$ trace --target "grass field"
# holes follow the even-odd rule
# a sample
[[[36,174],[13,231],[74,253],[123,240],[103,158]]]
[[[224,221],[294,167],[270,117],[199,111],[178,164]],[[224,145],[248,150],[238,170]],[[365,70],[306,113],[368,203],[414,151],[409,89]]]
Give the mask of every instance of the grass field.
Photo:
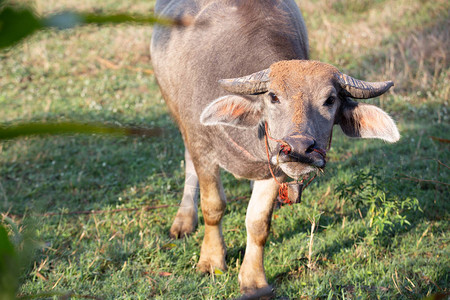
[[[152,27],[123,25],[114,27],[84,27],[60,32],[50,31],[40,32],[16,47],[0,52],[0,121],[7,124],[38,120],[71,120],[146,127],[159,126],[166,128],[163,138],[77,136],[28,137],[0,143],[0,208],[3,224],[12,229],[10,218],[21,232],[31,231],[38,244],[32,262],[21,272],[19,296],[68,294],[105,299],[211,299],[240,297],[237,277],[245,247],[245,214],[250,192],[249,181],[238,181],[224,171],[223,181],[229,201],[223,223],[226,244],[228,272],[210,277],[195,271],[204,232],[201,213],[198,232],[183,240],[170,240],[168,232],[182,195],[183,175],[183,143],[163,101],[151,71],[149,45]],[[312,58],[333,64],[351,76],[370,81],[393,79],[396,87],[386,96],[366,101],[380,106],[395,118],[403,138],[393,145],[371,140],[349,140],[336,127],[327,171],[305,191],[302,204],[275,210],[270,236],[265,249],[266,274],[279,299],[402,298],[419,299],[434,293],[450,293],[450,248],[449,244],[450,178],[450,120],[448,103],[450,92],[450,2],[446,0],[427,1],[411,0],[304,0],[300,3],[309,31]],[[100,12],[124,11],[141,13],[151,11],[155,1],[71,0],[49,1],[31,2],[42,15],[66,8]],[[312,221],[316,226],[312,247],[309,252]],[[103,213],[79,214],[75,212],[99,209]]]

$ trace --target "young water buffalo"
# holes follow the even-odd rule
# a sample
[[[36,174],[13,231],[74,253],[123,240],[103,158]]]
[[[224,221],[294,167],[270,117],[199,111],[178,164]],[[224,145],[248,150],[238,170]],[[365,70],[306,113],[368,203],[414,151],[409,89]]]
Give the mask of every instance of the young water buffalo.
[[[237,177],[255,180],[246,216],[247,240],[246,252],[239,274],[241,292],[248,293],[267,286],[263,264],[263,248],[268,236],[273,206],[279,190],[279,185],[289,177],[297,179],[326,166],[326,150],[334,124],[338,124],[349,137],[379,138],[392,143],[399,139],[399,133],[392,119],[378,107],[356,102],[349,98],[367,99],[381,95],[394,84],[390,81],[373,83],[360,81],[340,72],[334,66],[308,60],[308,39],[301,13],[293,0],[164,0],[156,3],[157,13],[174,18],[192,17],[192,26],[172,28],[159,27],[154,30],[151,48],[152,60],[156,76],[165,100],[182,134],[185,146],[186,178],[183,199],[170,231],[172,237],[182,237],[194,231],[197,225],[197,186],[200,186],[201,204],[205,225],[205,235],[197,268],[203,272],[211,272],[216,268],[226,270],[226,252],[221,226],[226,200],[219,174],[220,166]]]

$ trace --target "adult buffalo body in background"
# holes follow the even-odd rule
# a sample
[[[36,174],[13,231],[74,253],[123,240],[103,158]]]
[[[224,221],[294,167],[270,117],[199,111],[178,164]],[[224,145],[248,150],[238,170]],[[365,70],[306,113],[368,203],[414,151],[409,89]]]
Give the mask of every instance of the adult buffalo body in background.
[[[173,18],[192,18],[192,25],[185,27],[156,27],[152,38],[151,53],[155,74],[165,100],[183,136],[185,147],[186,175],[184,193],[181,204],[170,231],[172,237],[182,237],[194,231],[197,225],[197,191],[200,186],[201,204],[205,225],[205,235],[197,268],[203,272],[213,272],[215,268],[226,270],[226,250],[222,234],[221,223],[226,204],[225,194],[220,180],[219,169],[223,168],[238,177],[255,180],[246,216],[247,242],[245,256],[238,275],[242,293],[250,293],[267,286],[263,263],[263,248],[268,235],[274,201],[278,192],[278,185],[269,170],[264,137],[266,124],[270,135],[282,143],[269,141],[270,163],[279,182],[283,182],[289,177],[297,179],[326,166],[326,148],[334,124],[338,124],[346,134],[352,137],[379,138],[393,143],[400,138],[394,122],[385,112],[374,106],[355,102],[349,98],[369,98],[381,95],[392,86],[392,82],[364,82],[341,73],[333,66],[309,60],[307,31],[299,9],[294,1],[270,0],[166,0],[156,2],[156,13]]]

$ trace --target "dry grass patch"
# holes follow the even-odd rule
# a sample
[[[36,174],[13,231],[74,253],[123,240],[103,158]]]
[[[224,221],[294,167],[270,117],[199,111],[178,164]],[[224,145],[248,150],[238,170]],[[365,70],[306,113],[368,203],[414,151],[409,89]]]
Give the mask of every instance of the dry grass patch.
[[[450,20],[447,19],[423,31],[416,32],[406,36],[402,36],[397,42],[395,46],[389,50],[389,54],[385,55],[385,65],[381,68],[381,72],[392,78],[396,78],[397,83],[395,91],[401,92],[423,91],[428,88],[438,93],[440,98],[448,99],[449,91],[448,85],[440,86],[444,89],[436,90],[442,82],[449,79],[448,69],[450,66],[450,58],[448,54],[448,49],[450,49],[450,33],[448,29],[450,26]]]
[[[438,0],[434,2],[402,0],[398,1],[375,1],[369,5],[366,1],[345,1],[347,10],[342,9],[343,1],[339,0],[319,1],[303,1],[299,4],[305,14],[305,19],[308,25],[312,54],[312,58],[328,62],[367,80],[384,80],[388,78],[394,80],[396,84],[394,92],[403,94],[413,91],[423,90],[430,87],[434,90],[439,89],[439,97],[448,98],[447,82],[449,65],[448,50],[450,46],[449,20],[450,2]]]

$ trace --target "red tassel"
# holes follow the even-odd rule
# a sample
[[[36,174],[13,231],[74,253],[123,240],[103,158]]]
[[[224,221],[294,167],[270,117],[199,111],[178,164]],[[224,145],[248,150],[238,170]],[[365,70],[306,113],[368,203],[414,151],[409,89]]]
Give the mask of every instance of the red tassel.
[[[287,204],[291,205],[292,203],[288,196],[288,184],[286,183],[281,183],[279,187],[279,196],[280,200],[283,204]]]

